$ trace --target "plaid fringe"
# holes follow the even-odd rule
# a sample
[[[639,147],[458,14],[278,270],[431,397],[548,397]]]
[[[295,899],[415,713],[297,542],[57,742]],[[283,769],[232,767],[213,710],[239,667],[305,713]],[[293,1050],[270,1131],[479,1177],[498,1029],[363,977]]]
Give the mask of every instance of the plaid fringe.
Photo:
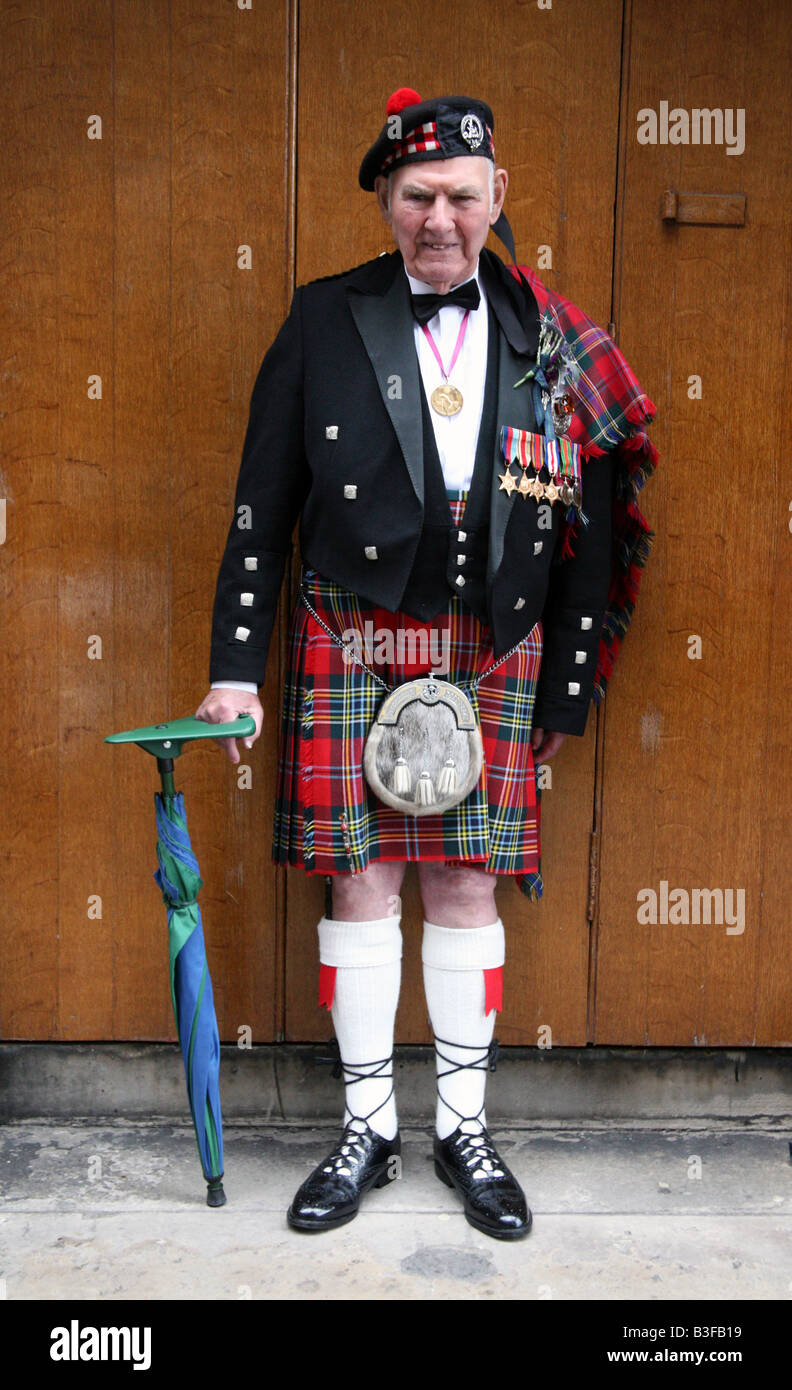
[[[617,474],[617,492],[613,512],[613,561],[607,608],[600,641],[593,691],[595,706],[601,702],[621,645],[631,621],[643,572],[655,537],[638,505],[638,495],[657,465],[658,451],[644,430],[656,416],[656,409],[610,336],[570,301],[546,287],[531,268],[520,266],[536,297],[540,312],[548,312],[563,335],[579,369],[579,377],[569,386],[577,401],[568,437],[580,445],[584,460],[614,450]],[[575,525],[562,521],[565,527],[559,556],[563,560],[574,554]]]

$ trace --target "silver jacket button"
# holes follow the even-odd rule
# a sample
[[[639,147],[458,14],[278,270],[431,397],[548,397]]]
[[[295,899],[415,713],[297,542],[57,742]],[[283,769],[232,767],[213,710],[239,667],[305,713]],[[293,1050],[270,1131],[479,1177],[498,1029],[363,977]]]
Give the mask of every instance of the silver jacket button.
[[[246,641],[250,634],[250,629],[240,626],[236,628],[235,634],[235,638],[240,641]]]
[[[364,552],[367,559],[372,560],[378,560],[378,555],[376,546],[370,545],[371,546],[366,546]]]
[[[592,621],[593,621],[591,617],[581,617],[580,624],[581,630],[590,630],[592,627]]]
[[[255,556],[244,556],[244,566],[247,571],[256,571],[258,568],[258,558]]]
[[[330,425],[325,427],[325,435],[328,440],[336,440],[338,437],[338,425]]]
[[[583,650],[576,650],[575,655],[575,664],[584,664],[587,658],[587,653]]]
[[[578,695],[580,692],[580,684],[577,682],[568,682],[568,695]]]
[[[348,484],[344,485],[343,494],[345,499],[355,499],[357,496],[357,485]]]

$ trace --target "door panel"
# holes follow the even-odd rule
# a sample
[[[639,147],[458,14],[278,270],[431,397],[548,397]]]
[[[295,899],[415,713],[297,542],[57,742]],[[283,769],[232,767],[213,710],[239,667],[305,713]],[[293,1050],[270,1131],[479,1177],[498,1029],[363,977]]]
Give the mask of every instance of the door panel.
[[[4,846],[0,924],[0,1037],[11,1039],[154,1039],[172,1037],[163,905],[154,883],[153,759],[102,743],[107,732],[193,711],[206,688],[212,600],[256,370],[286,311],[294,283],[345,269],[392,245],[356,173],[396,85],[480,94],[494,106],[496,154],[512,176],[507,205],[521,259],[602,323],[616,318],[621,346],[656,405],[661,465],[641,502],[657,536],[634,619],[603,707],[554,760],[541,807],[545,900],[534,906],[504,878],[497,891],[509,947],[501,1041],[532,1044],[543,1025],[556,1045],[788,1044],[790,748],[790,475],[786,381],[790,293],[790,10],[781,0],[753,4],[588,0],[547,10],[516,0],[496,5],[409,0],[388,27],[379,8],[356,0],[271,0],[247,10],[209,0],[92,0],[78,8],[37,0],[1,47],[8,158],[0,169],[10,236],[1,299],[6,357],[0,494],[7,499],[7,535],[0,549],[3,595]],[[332,1025],[316,1004],[316,923],[324,908],[325,879],[271,866],[270,845],[285,642],[297,562],[285,590],[265,684],[265,731],[251,757],[248,789],[215,746],[186,753],[177,769],[204,882],[201,901],[222,1039],[325,1039]],[[638,144],[637,113],[666,101],[684,108],[745,109],[746,152],[730,156],[721,145]],[[659,886],[745,890],[745,927],[637,923],[637,893]],[[421,904],[412,868],[404,892],[405,965],[398,1038],[428,1040],[420,967]],[[663,223],[659,207],[664,191],[747,195],[745,227]],[[600,850],[599,896],[589,924],[589,836],[595,822]],[[102,116],[101,140],[88,139],[88,114]],[[688,397],[690,377],[701,376],[701,400]],[[91,375],[102,378],[101,399],[88,397]],[[692,636],[701,637],[701,660],[688,657]]]
[[[384,32],[378,8],[333,0],[305,0],[300,7],[300,41],[297,277],[300,282],[349,267],[394,245],[371,196],[356,185],[360,160],[384,121],[386,96],[398,85],[411,85],[422,95],[457,91],[484,97],[494,109],[496,155],[511,175],[507,209],[521,260],[536,267],[540,247],[551,247],[552,268],[539,274],[604,322],[609,321],[620,64],[621,4],[578,3],[572,16],[561,7],[548,11],[518,3],[486,8],[487,44],[482,44],[482,6],[469,0],[454,6],[453,24],[439,0],[415,0],[400,7],[398,31]],[[503,1042],[535,1042],[539,1026],[550,1027],[556,1043],[574,1044],[586,1041],[589,939],[587,918],[589,837],[592,821],[596,719],[592,714],[584,739],[571,739],[551,764],[554,785],[543,793],[543,864],[546,898],[534,905],[503,877],[496,893],[508,941],[505,1011],[497,1026]],[[324,905],[324,883],[290,870],[287,880],[286,1038],[325,1038],[330,1027],[326,1012],[316,1007],[317,952],[316,923]],[[397,1036],[402,1042],[428,1039],[420,960],[422,912],[415,869],[410,868],[404,896],[404,970]],[[509,259],[500,241],[489,238],[495,252]],[[426,35],[441,35],[443,43],[427,42]]]
[[[785,708],[791,673],[788,621],[790,595],[788,350],[790,235],[790,15],[786,5],[722,3],[691,7],[676,1],[662,6],[663,43],[657,44],[660,13],[651,0],[633,3],[623,119],[616,296],[621,346],[659,406],[654,434],[663,462],[648,490],[647,509],[657,537],[636,619],[606,703],[601,891],[596,954],[596,1043],[727,1045],[789,1043],[790,857],[790,733]],[[673,107],[745,110],[746,152],[728,155],[725,144],[638,144],[636,114],[665,100]],[[692,921],[637,923],[638,893],[673,888],[745,891],[745,931]],[[659,214],[664,189],[748,195],[745,227],[665,224]],[[701,637],[701,659],[688,655],[694,636]]]
[[[154,760],[137,750],[104,745],[106,733],[193,712],[206,688],[212,596],[231,508],[250,395],[259,361],[286,311],[292,268],[283,228],[289,229],[289,9],[279,0],[246,13],[210,0],[95,0],[76,7],[38,0],[20,24],[7,23],[2,50],[7,141],[16,155],[1,162],[12,253],[4,258],[4,341],[13,345],[4,394],[2,495],[7,498],[7,538],[0,549],[3,583],[4,856],[0,926],[0,1036],[11,1039],[143,1039],[173,1036],[164,907],[155,884]],[[277,647],[266,685],[267,719],[250,790],[239,790],[229,764],[214,745],[186,753],[176,767],[205,884],[200,899],[223,1038],[248,1024],[257,1042],[273,1039],[281,1025],[282,902],[268,854],[280,680]],[[88,114],[102,117],[101,139],[88,139]],[[238,247],[251,246],[252,270],[238,269]],[[101,376],[102,399],[88,398],[89,376]],[[89,916],[90,897],[101,898],[101,918]],[[102,653],[89,660],[89,641],[99,638]]]

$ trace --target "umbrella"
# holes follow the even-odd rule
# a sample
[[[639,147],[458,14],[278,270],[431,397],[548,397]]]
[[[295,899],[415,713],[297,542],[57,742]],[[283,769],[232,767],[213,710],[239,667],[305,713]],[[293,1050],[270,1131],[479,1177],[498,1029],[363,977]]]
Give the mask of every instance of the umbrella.
[[[187,1089],[207,1191],[207,1204],[213,1208],[224,1205],[222,1127],[219,1088],[219,1038],[197,894],[202,886],[197,860],[190,844],[182,793],[174,791],[173,760],[181,754],[183,745],[197,739],[247,736],[255,732],[255,719],[247,715],[229,723],[212,724],[191,717],[111,735],[106,743],[135,743],[156,757],[163,790],[155,795],[158,869],[154,874],[167,908],[171,994],[185,1069]]]

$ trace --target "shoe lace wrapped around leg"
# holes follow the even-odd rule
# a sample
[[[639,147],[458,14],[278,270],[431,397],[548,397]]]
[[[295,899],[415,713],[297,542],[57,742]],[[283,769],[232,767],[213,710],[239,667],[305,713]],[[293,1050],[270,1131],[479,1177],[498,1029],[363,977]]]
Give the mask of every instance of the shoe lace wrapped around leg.
[[[468,1132],[463,1130],[459,1154],[475,1178],[501,1177],[505,1176],[497,1153],[481,1120],[485,1107],[484,1102],[474,1116],[463,1115],[447,1101],[440,1086],[441,1080],[459,1071],[468,1070],[494,1071],[497,1065],[498,1043],[494,1037],[488,1046],[462,1044],[439,1038],[435,1034],[435,1044],[438,1057],[445,1065],[446,1069],[437,1073],[437,1092],[446,1107],[459,1118],[462,1126],[468,1124],[477,1127]],[[473,1052],[480,1054],[466,1062],[459,1062],[444,1053],[439,1045]]]
[[[349,1107],[349,1088],[357,1083],[374,1077],[392,1080],[392,1055],[376,1061],[363,1063],[349,1063],[340,1058],[337,1040],[333,1038],[331,1045],[335,1044],[336,1058],[332,1058],[338,1068],[338,1073],[334,1065],[334,1074],[343,1075],[347,1091],[346,1108],[350,1115],[350,1119],[345,1126],[339,1144],[327,1157],[321,1171],[328,1173],[334,1172],[341,1176],[351,1176],[349,1160],[359,1161],[365,1157],[365,1146],[362,1142],[362,1137],[370,1127],[368,1121],[389,1102],[394,1093],[393,1084],[385,1098],[365,1116],[355,1115]]]

